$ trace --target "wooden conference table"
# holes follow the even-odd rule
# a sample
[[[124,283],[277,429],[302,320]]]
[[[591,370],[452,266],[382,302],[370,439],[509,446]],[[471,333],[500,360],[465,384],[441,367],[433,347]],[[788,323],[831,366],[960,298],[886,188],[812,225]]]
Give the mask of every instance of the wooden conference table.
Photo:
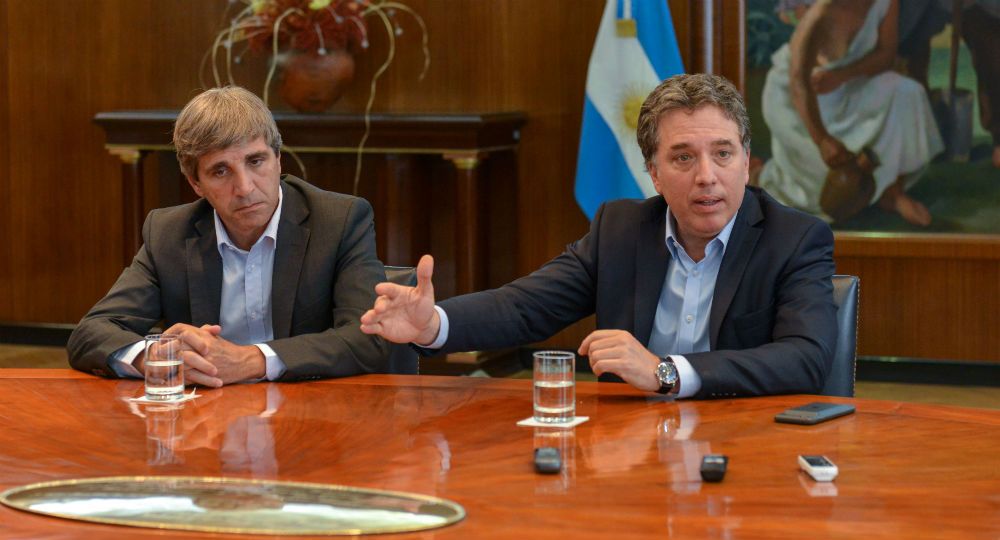
[[[140,382],[104,380],[67,370],[0,370],[0,489],[42,481],[120,475],[204,475],[328,483],[421,493],[452,500],[464,506],[468,516],[457,524],[431,531],[391,536],[395,538],[894,538],[1000,538],[1000,414],[993,411],[870,400],[792,396],[677,403],[611,383],[579,383],[577,389],[578,413],[592,420],[568,431],[515,427],[531,410],[531,381],[380,375],[304,383],[240,385],[209,391],[170,416],[140,415],[123,399],[142,393]],[[225,534],[212,535],[81,523],[0,508],[0,537],[63,538],[235,538]],[[787,407],[817,400],[855,403],[858,413],[814,427],[775,424],[772,416]],[[839,465],[840,475],[833,484],[816,484],[797,470],[796,455],[821,452]],[[561,446],[565,467],[559,475],[535,475],[531,459],[533,446]],[[729,470],[722,484],[701,483],[698,471],[700,457],[709,452],[729,455]]]

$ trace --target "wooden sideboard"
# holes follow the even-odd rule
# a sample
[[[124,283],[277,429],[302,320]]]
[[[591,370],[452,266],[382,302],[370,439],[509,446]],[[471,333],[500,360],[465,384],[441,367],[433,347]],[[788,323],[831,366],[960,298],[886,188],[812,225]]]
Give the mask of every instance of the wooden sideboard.
[[[453,217],[447,227],[453,231],[453,244],[448,252],[453,254],[453,293],[471,292],[487,287],[489,271],[486,265],[487,244],[492,235],[485,215],[491,162],[500,163],[492,176],[506,176],[497,180],[517,186],[516,152],[525,115],[515,112],[472,114],[379,114],[370,116],[370,134],[362,151],[357,150],[366,128],[366,120],[361,114],[302,114],[277,111],[273,114],[282,136],[285,149],[297,154],[336,154],[351,160],[380,154],[389,160],[363,170],[362,182],[377,184],[372,191],[380,258],[388,264],[412,265],[428,246],[427,233],[444,212]],[[100,112],[93,119],[106,133],[106,149],[122,161],[122,203],[124,240],[123,262],[128,265],[141,243],[141,225],[148,208],[181,203],[176,161],[172,159],[171,133],[178,111],[170,110]],[[431,209],[428,198],[432,182],[441,181],[441,169],[433,168],[421,157],[451,163],[448,182],[454,182],[453,199]],[[145,191],[144,159],[154,152],[162,157],[156,194],[151,203]],[[353,160],[347,168],[353,177]]]

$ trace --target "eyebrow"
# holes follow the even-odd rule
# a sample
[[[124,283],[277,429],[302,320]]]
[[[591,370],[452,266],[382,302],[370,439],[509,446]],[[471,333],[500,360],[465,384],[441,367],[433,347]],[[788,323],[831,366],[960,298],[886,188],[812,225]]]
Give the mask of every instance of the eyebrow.
[[[263,150],[261,151],[256,152],[246,155],[244,159],[246,160],[258,158],[266,157],[268,153],[269,152]]]
[[[711,146],[716,147],[734,147],[735,143],[729,139],[718,139],[711,142]],[[682,142],[670,146],[670,150],[680,150],[689,148],[692,146],[686,142]]]

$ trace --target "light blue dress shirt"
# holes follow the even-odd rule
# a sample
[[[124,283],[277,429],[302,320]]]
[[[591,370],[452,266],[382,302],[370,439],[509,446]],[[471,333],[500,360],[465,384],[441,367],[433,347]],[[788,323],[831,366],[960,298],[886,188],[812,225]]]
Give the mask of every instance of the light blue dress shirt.
[[[696,263],[679,242],[674,219],[668,209],[666,218],[665,241],[671,257],[658,303],[648,348],[654,355],[662,357],[670,356],[677,368],[679,382],[678,397],[689,397],[700,391],[701,379],[683,354],[710,351],[709,322],[713,297],[718,274],[735,221],[735,214],[718,235],[706,245],[704,258]]]
[[[677,397],[689,397],[697,393],[701,386],[700,377],[683,354],[710,351],[709,322],[713,296],[719,270],[736,218],[735,214],[718,235],[707,244],[705,251],[705,257],[696,263],[686,252],[680,243],[675,228],[675,221],[668,208],[666,218],[665,241],[671,257],[656,311],[648,349],[655,355],[661,357],[670,356],[677,368],[679,385]],[[442,308],[435,306],[441,321],[438,337],[429,345],[416,345],[431,349],[439,349],[446,343],[449,331],[449,319]]]
[[[265,356],[266,380],[277,380],[284,372],[286,367],[274,350],[265,342],[273,340],[271,293],[276,239],[280,219],[283,194],[279,187],[278,205],[265,230],[249,251],[240,249],[231,240],[217,212],[214,216],[217,245],[223,264],[223,274],[220,310],[221,337],[235,344],[257,346]],[[111,367],[121,376],[141,377],[140,373],[131,365],[142,350],[143,341],[130,346],[120,349],[112,355]]]

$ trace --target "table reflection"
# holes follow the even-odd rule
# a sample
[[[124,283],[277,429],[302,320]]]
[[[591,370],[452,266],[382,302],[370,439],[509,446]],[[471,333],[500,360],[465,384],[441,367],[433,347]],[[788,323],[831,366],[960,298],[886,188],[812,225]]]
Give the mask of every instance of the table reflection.
[[[217,452],[223,472],[249,473],[253,477],[273,477],[279,471],[275,451],[275,438],[270,421],[285,401],[279,384],[270,383],[253,388],[250,392],[240,392],[240,399],[224,399],[227,388],[203,391],[195,400],[173,404],[150,404],[127,401],[130,412],[144,420],[146,430],[147,464],[156,467],[179,465],[184,463],[184,454],[199,449],[208,449]]]

